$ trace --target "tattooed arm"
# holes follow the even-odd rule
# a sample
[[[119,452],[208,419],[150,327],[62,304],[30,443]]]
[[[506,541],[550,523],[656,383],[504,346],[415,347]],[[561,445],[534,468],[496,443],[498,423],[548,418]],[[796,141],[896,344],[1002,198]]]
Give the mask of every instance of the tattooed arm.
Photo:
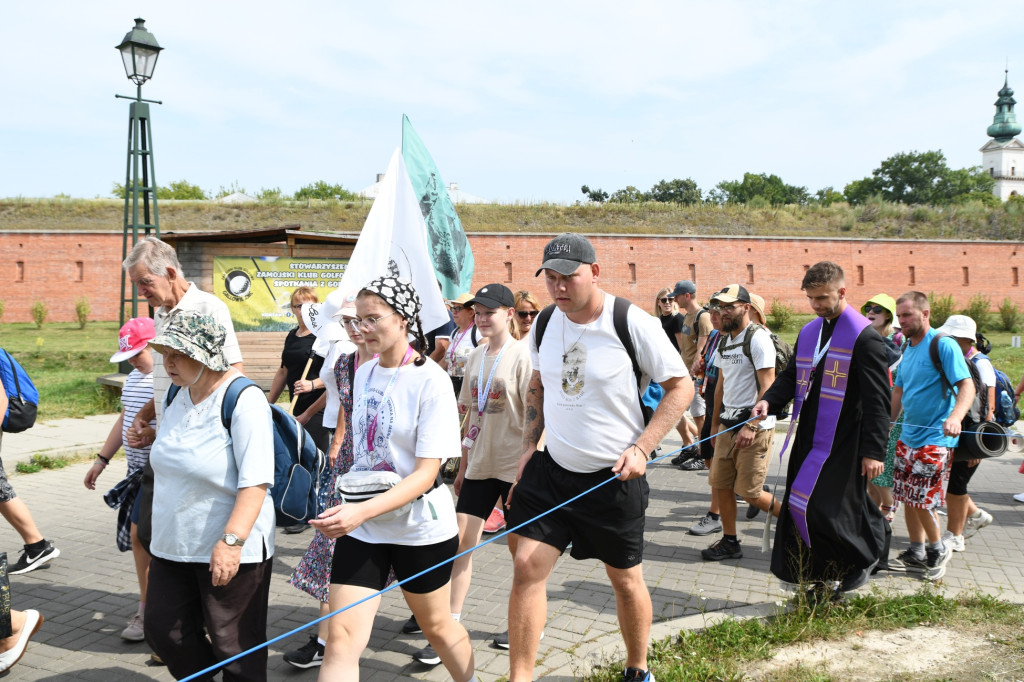
[[[544,429],[544,418],[543,413],[544,391],[540,373],[534,369],[531,375],[526,397],[523,438],[523,452],[521,456],[515,480],[517,481],[521,478],[524,468],[536,450],[541,439]],[[506,503],[507,508],[510,504],[512,497],[511,490]],[[513,482],[513,490],[516,483]]]

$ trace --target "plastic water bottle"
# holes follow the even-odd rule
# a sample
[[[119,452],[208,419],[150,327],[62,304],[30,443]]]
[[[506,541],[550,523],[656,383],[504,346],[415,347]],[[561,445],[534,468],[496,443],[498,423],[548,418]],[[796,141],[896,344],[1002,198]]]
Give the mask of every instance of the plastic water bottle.
[[[1009,415],[1013,414],[1013,410],[1014,404],[1012,399],[1008,393],[1004,391],[1000,395],[999,400],[1000,406],[1000,410],[1003,415]]]

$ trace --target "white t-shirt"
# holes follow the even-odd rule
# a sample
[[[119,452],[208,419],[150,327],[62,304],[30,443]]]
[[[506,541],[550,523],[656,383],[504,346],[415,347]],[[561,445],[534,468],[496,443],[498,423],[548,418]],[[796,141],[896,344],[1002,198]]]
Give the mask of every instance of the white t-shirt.
[[[642,433],[644,426],[635,377],[630,359],[614,328],[613,317],[614,296],[606,292],[603,309],[597,320],[587,325],[577,325],[556,307],[547,325],[539,352],[536,339],[537,324],[531,328],[529,340],[533,369],[540,373],[544,389],[544,419],[547,447],[553,460],[563,468],[575,472],[588,473],[612,466],[626,448]],[[660,382],[673,377],[686,377],[688,373],[680,356],[663,331],[659,320],[633,304],[628,310],[627,323],[642,374],[642,386],[645,390],[651,380]]]
[[[240,393],[232,418],[230,436],[223,426],[221,412],[224,394],[229,383],[239,375],[232,370],[233,377],[229,377],[209,396],[198,405],[193,404],[187,387],[180,390],[159,424],[159,437],[152,447],[150,458],[154,472],[151,554],[174,561],[208,563],[214,547],[221,539],[236,502],[238,489],[267,484],[268,489],[257,519],[241,550],[241,563],[259,563],[273,554],[275,514],[269,488],[274,482],[274,443],[269,403],[261,391],[249,388]]]
[[[337,341],[330,344],[329,350],[321,369],[319,377],[324,386],[327,398],[322,422],[325,428],[332,429],[336,427],[340,405],[340,398],[337,380],[335,373],[335,367],[341,355],[349,355],[357,350],[356,345],[347,339]]]
[[[126,438],[126,434],[134,422],[136,415],[141,408],[153,398],[153,373],[142,374],[138,369],[133,369],[126,379],[121,394],[121,402],[124,409],[122,431],[122,446],[125,452],[128,464],[128,472],[131,473],[144,467],[149,458],[151,444],[141,448],[130,447]],[[156,423],[153,419],[149,424],[155,428]]]
[[[437,363],[427,362],[420,367],[410,363],[399,368],[383,368],[375,359],[358,367],[353,384],[353,470],[391,470],[405,478],[413,472],[417,457],[442,460],[460,456],[460,429],[456,401],[449,378]],[[442,485],[426,493],[423,499],[414,503],[411,512],[396,519],[371,519],[349,533],[353,538],[370,543],[388,543],[413,546],[433,544],[450,539],[458,533],[455,505],[447,487]],[[369,423],[374,414],[378,414],[373,452],[368,449],[366,438]],[[398,374],[383,405],[380,404],[389,383],[397,370]]]
[[[481,339],[475,325],[471,325],[466,331],[457,329],[450,335],[451,343],[444,355],[448,362],[447,373],[453,377],[463,377],[465,373],[465,368],[468,357],[475,347],[473,341],[475,336],[479,345]]]
[[[747,409],[757,402],[758,390],[755,369],[775,368],[776,353],[769,332],[763,328],[756,329],[751,339],[750,349],[753,366],[741,349],[746,332],[746,328],[734,337],[727,333],[719,344],[715,353],[714,364],[719,368],[723,391],[722,410]]]
[[[155,310],[155,328],[157,336],[161,333],[171,313],[181,310],[203,313],[211,316],[226,329],[226,335],[223,350],[224,357],[229,365],[242,362],[242,356],[234,330],[229,311],[225,303],[212,294],[200,290],[194,283],[190,282],[188,289],[176,306],[169,310],[162,306]],[[153,373],[154,379],[153,383],[157,422],[162,418],[164,398],[171,382],[163,366],[163,356],[159,353],[153,352],[154,369]]]

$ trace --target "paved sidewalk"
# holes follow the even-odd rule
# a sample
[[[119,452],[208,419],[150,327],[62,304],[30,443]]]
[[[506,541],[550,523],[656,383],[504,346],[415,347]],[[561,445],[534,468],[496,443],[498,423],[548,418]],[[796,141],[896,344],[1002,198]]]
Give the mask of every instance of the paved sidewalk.
[[[102,493],[117,481],[126,464],[118,458],[100,480],[97,491],[87,491],[82,484],[89,463],[28,475],[12,475],[12,484],[30,507],[42,532],[57,543],[63,555],[48,568],[11,578],[12,603],[17,609],[37,608],[47,621],[10,678],[20,680],[172,680],[165,668],[147,666],[149,651],[145,643],[127,644],[117,636],[137,606],[137,586],[130,553],[117,553],[114,543],[115,513],[102,502]],[[687,528],[707,509],[707,472],[681,472],[664,461],[650,467],[651,496],[644,567],[654,602],[655,639],[729,615],[763,615],[772,612],[783,597],[779,584],[768,572],[768,556],[760,551],[764,517],[739,523],[745,556],[741,561],[703,563],[698,552],[717,538],[686,535]],[[536,678],[564,682],[578,678],[593,662],[622,656],[612,590],[599,562],[561,559],[549,584],[549,616],[539,655]],[[974,589],[1024,603],[1024,507],[1010,496],[1024,489],[1024,477],[1017,474],[1019,455],[984,462],[971,484],[975,502],[995,516],[996,522],[968,541],[967,552],[955,554],[943,584],[948,590]],[[507,652],[491,647],[491,636],[504,630],[511,562],[503,539],[477,550],[473,583],[463,617],[476,646],[476,662],[480,680],[494,680],[508,672]],[[411,661],[410,655],[426,643],[421,636],[401,635],[399,629],[409,614],[399,594],[385,594],[363,665],[363,680],[449,680],[442,666],[432,669]],[[270,608],[270,636],[276,636],[311,621],[317,614],[314,602],[286,582],[309,541],[311,531],[298,535],[278,535]],[[75,448],[98,449],[115,418],[111,417],[43,424],[24,434],[4,435],[2,457],[10,472],[16,458],[30,456],[29,438],[41,440],[53,453]],[[316,672],[293,669],[281,660],[283,651],[305,643],[304,633],[270,646],[270,680],[314,680]],[[20,550],[20,540],[7,524],[0,524],[0,546],[14,562]],[[914,591],[921,583],[905,576],[888,576],[873,584]],[[905,547],[906,534],[901,518],[895,527],[894,552]],[[678,447],[678,440],[665,439],[664,453]],[[773,463],[770,483],[774,482],[777,466]]]

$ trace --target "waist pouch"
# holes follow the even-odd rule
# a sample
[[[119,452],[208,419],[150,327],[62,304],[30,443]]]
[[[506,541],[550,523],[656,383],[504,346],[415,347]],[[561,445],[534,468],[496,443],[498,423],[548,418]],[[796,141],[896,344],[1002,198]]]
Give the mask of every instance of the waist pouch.
[[[350,504],[364,502],[388,491],[399,483],[403,478],[394,471],[382,471],[362,470],[347,472],[337,479],[336,490],[344,504]],[[414,503],[422,499],[425,495],[420,495],[415,499],[398,508],[375,517],[380,520],[396,519],[410,511]],[[439,475],[435,480],[431,490],[435,489],[443,484]]]
[[[739,408],[737,409],[724,409],[720,415],[720,423],[726,428],[732,428],[748,420],[751,416],[752,408]]]

